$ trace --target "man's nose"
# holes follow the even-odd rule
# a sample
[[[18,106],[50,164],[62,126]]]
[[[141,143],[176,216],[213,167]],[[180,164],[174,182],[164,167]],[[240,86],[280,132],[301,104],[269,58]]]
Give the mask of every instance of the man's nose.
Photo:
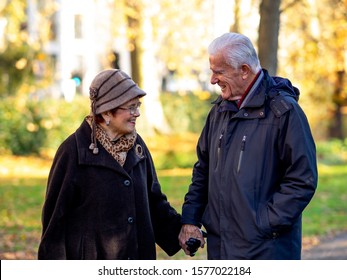
[[[214,76],[216,75],[212,74],[210,79],[210,83],[213,85],[217,83],[218,83],[218,78]]]

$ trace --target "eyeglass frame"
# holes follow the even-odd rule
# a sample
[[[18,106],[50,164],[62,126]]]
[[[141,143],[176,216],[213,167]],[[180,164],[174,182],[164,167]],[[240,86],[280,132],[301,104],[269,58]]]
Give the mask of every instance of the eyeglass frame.
[[[136,112],[139,112],[141,104],[143,103],[140,102],[138,103],[135,105],[134,105],[127,107],[118,107],[115,109],[128,110],[130,114],[131,115],[135,115]]]

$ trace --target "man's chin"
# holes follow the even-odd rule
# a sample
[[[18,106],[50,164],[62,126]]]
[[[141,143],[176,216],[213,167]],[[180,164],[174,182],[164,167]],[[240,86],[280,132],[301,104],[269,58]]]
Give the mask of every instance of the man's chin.
[[[224,100],[231,100],[232,97],[231,97],[230,93],[224,92],[223,93],[222,91],[221,96]]]

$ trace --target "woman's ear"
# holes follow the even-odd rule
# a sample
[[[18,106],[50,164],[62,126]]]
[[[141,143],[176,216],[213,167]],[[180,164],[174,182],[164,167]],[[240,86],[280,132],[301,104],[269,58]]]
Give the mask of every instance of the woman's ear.
[[[101,113],[102,117],[104,120],[107,126],[111,123],[110,122],[112,114],[110,111],[106,111],[106,112]]]

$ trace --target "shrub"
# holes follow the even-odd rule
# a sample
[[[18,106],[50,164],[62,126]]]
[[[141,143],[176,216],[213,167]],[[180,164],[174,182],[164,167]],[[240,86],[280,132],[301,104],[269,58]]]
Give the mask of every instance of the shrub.
[[[7,97],[0,104],[0,121],[1,125],[0,132],[0,153],[10,153],[16,155],[40,154],[44,149],[56,149],[61,142],[79,126],[84,116],[88,114],[89,108],[89,99],[85,97],[77,97],[73,102],[69,103],[62,99],[56,100],[49,99],[39,100],[29,99],[25,100],[19,97]]]
[[[40,125],[44,114],[36,103],[29,100],[23,102],[17,98],[7,98],[1,102],[0,109],[1,112],[0,117],[1,126],[0,135],[0,145],[2,150],[9,150],[12,154],[17,155],[38,154],[46,139],[46,129]]]
[[[201,91],[184,95],[164,93],[160,97],[164,112],[170,126],[174,132],[179,133],[185,132],[200,133],[205,122],[207,115],[209,111],[212,106],[211,102],[217,98],[217,94],[211,94],[205,91]]]
[[[343,140],[335,139],[333,139],[329,141],[320,141],[316,143],[317,149],[317,157],[320,162],[326,164],[343,164],[347,162],[347,138]]]

